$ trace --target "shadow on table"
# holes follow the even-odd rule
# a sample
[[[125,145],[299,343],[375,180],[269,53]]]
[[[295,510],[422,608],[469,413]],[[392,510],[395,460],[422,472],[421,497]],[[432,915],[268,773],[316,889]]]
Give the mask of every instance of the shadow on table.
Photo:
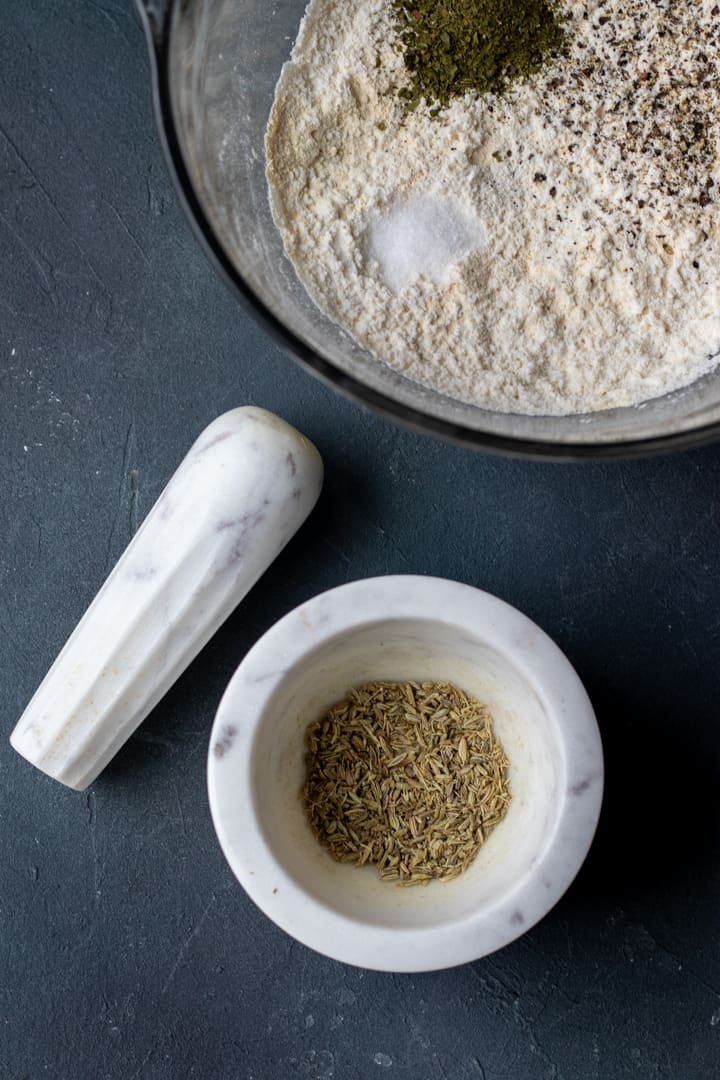
[[[659,894],[676,883],[686,887],[715,855],[718,830],[717,793],[717,764],[712,755],[698,747],[697,729],[714,727],[709,716],[678,715],[672,704],[642,709],[596,698],[596,709],[603,740],[605,759],[605,789],[602,811],[596,837],[585,864],[571,891],[577,901],[590,895],[609,898],[619,903],[651,893]]]

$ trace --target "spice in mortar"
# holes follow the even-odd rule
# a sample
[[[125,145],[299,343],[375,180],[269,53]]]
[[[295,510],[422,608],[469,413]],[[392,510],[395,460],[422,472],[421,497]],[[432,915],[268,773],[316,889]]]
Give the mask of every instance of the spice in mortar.
[[[314,835],[338,862],[375,866],[381,879],[406,885],[425,884],[435,879],[450,880],[466,870],[493,829],[505,815],[510,799],[507,781],[508,760],[495,734],[488,709],[453,685],[445,682],[373,682],[355,690],[308,728],[304,806]]]

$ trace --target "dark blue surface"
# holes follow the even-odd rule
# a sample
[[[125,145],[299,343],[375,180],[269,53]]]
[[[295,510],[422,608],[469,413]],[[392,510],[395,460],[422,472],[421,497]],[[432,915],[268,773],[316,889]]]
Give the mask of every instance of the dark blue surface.
[[[533,465],[483,457],[399,430],[343,402],[288,361],[244,315],[207,266],[177,208],[152,125],[144,44],[131,0],[4,0],[0,33],[0,457],[4,497],[0,554],[0,674],[3,734],[0,751],[0,1080],[205,1080],[401,1077],[410,1080],[708,1080],[720,1074],[720,837],[717,794],[720,783],[720,447],[647,462],[606,466]],[[443,575],[481,586],[523,609],[553,636],[575,664],[596,706],[607,755],[607,795],[597,841],[576,883],[555,910],[516,944],[476,964],[427,976],[388,976],[342,967],[293,943],[256,910],[233,880],[214,838],[205,794],[205,760],[211,720],[225,684],[251,643],[281,614],[312,594],[355,577],[407,571]],[[50,663],[196,434],[222,410],[250,401],[281,413],[317,442],[327,465],[326,489],[311,520],[88,794],[74,794],[39,774],[13,753],[5,739]]]

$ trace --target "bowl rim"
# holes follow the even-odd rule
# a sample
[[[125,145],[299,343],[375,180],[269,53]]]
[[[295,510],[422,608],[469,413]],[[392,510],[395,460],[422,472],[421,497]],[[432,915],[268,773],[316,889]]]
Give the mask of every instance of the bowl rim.
[[[395,400],[343,371],[307,344],[275,316],[238,272],[227,254],[205,212],[192,183],[182,151],[173,116],[169,64],[170,27],[177,0],[164,0],[156,10],[156,0],[136,0],[148,45],[153,106],[161,144],[171,178],[180,202],[194,234],[210,263],[242,306],[281,348],[307,371],[354,403],[417,433],[432,436],[473,449],[514,457],[563,462],[593,460],[624,460],[702,446],[720,438],[720,420],[694,427],[647,438],[592,443],[518,438],[514,436],[498,435],[445,420]]]
[[[544,917],[566,891],[586,857],[597,826],[602,799],[604,772],[601,740],[593,709],[578,675],[556,644],[529,618],[504,601],[470,585],[437,577],[393,575],[356,580],[316,595],[281,618],[255,643],[238,666],[220,702],[212,729],[208,759],[208,793],[212,819],[221,848],[235,876],[256,905],[281,928],[303,944],[333,959],[373,970],[416,972],[446,968],[474,960],[509,944]],[[290,670],[328,640],[381,621],[407,620],[446,622],[493,645],[507,658],[509,654],[551,712],[565,760],[564,784],[553,833],[536,860],[500,900],[478,912],[434,926],[404,927],[363,923],[310,895],[286,872],[269,847],[255,808],[252,768],[255,741],[265,710]],[[229,807],[243,806],[242,825],[227,823]]]

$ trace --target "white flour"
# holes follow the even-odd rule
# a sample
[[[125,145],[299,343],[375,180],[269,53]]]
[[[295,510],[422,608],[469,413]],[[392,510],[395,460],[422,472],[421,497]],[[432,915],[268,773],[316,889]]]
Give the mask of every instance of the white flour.
[[[405,118],[395,89],[406,82],[401,55],[394,48],[388,0],[312,0],[278,86],[265,140],[272,211],[289,257],[315,303],[376,356],[406,376],[459,399],[497,410],[558,415],[637,403],[687,384],[712,367],[720,345],[720,11],[715,0],[595,0],[565,4],[570,53],[550,70],[502,96],[458,99],[434,121],[423,107]]]

